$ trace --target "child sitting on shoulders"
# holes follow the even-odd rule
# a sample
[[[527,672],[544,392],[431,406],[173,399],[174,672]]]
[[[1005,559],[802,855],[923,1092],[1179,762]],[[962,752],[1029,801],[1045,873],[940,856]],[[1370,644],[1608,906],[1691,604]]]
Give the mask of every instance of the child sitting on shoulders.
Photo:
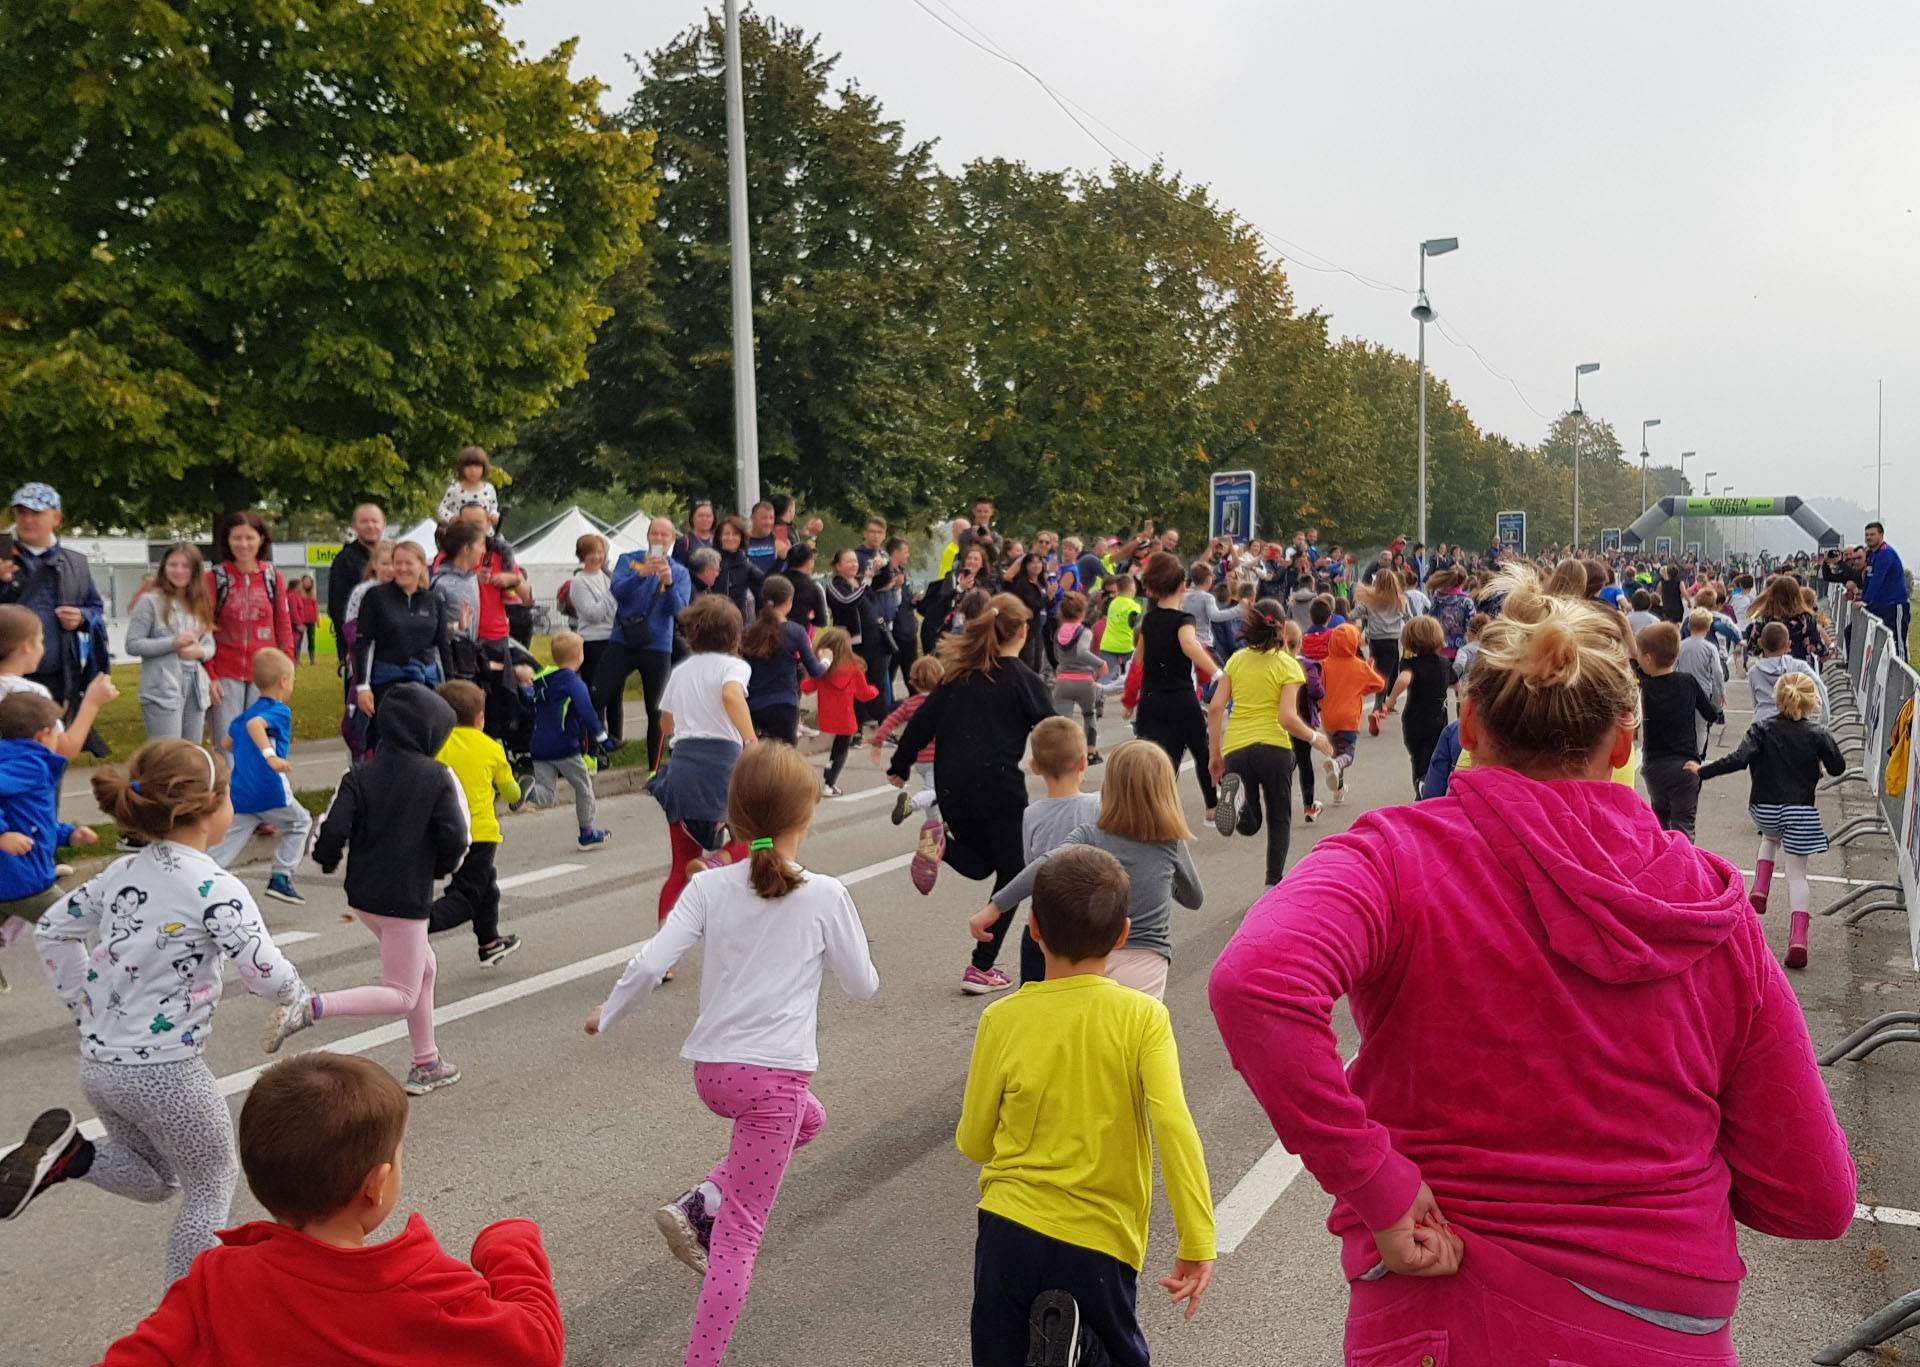
[[[1186,1104],[1170,1020],[1164,1005],[1114,982],[1109,958],[1128,941],[1131,893],[1126,869],[1110,853],[1083,845],[1061,850],[1040,868],[1032,886],[1031,932],[1043,950],[1047,977],[986,1008],[978,1027],[956,1139],[961,1153],[982,1165],[971,1326],[972,1360],[977,1364],[1147,1364],[1148,1350],[1135,1307],[1153,1197],[1152,1162],[1156,1147],[1179,1235],[1176,1265],[1160,1285],[1192,1317],[1209,1285],[1216,1255],[1214,1213],[1203,1148]],[[1106,780],[1111,785],[1128,751],[1139,749],[1172,766],[1151,743],[1133,742],[1116,749]]]
[[[457,460],[455,480],[447,487],[437,509],[436,521],[443,525],[453,522],[465,507],[477,506],[485,510],[489,527],[497,526],[501,517],[496,490],[489,479],[490,460],[486,451],[478,446],[468,446],[460,452]]]
[[[250,1189],[271,1218],[220,1232],[220,1244],[201,1255],[152,1315],[108,1350],[101,1367],[131,1367],[218,1362],[224,1367],[282,1367],[282,1363],[430,1362],[439,1367],[562,1367],[566,1332],[538,1226],[526,1219],[500,1220],[479,1232],[467,1264],[445,1252],[417,1211],[392,1240],[368,1243],[401,1199],[403,1144],[409,1115],[407,1095],[386,1071],[366,1059],[314,1050],[269,1066],[253,1085],[240,1114],[238,1155]]]

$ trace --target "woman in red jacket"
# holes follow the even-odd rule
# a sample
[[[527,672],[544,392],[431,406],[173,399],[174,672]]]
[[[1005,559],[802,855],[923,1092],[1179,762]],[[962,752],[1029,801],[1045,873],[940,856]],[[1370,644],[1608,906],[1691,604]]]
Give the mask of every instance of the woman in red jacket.
[[[271,533],[263,518],[250,510],[228,513],[216,526],[213,539],[214,567],[208,573],[208,591],[215,608],[214,632],[216,648],[208,669],[211,681],[211,733],[217,746],[225,746],[229,725],[260,696],[252,681],[253,656],[261,649],[276,647],[292,657],[297,650],[285,577],[271,564]]]
[[[297,663],[299,647],[304,644],[309,664],[315,663],[317,627],[319,612],[315,578],[309,574],[300,579],[289,597],[289,617],[294,633],[295,650],[294,657]]]

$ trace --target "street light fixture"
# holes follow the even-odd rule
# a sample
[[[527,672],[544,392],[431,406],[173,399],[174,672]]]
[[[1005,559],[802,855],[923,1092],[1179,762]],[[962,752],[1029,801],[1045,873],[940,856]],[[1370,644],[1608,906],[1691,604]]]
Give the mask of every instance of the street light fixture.
[[[1697,457],[1697,452],[1688,451],[1679,454],[1680,484],[1678,495],[1682,501],[1679,523],[1679,532],[1680,538],[1679,547],[1681,555],[1684,559],[1686,544],[1686,525],[1685,500],[1688,495],[1685,476],[1686,461]]]
[[[1419,324],[1418,369],[1418,497],[1417,540],[1423,547],[1427,540],[1427,510],[1428,506],[1425,350],[1425,330],[1428,323],[1437,319],[1437,314],[1430,304],[1424,286],[1426,258],[1457,250],[1459,239],[1450,237],[1426,240],[1420,244],[1419,289],[1411,315]]]
[[[1576,424],[1572,434],[1573,496],[1572,545],[1577,548],[1580,543],[1580,480],[1579,449],[1580,427]],[[1574,400],[1571,416],[1578,418],[1585,417],[1580,400],[1580,380],[1582,376],[1597,372],[1600,368],[1599,363],[1578,363],[1574,368]]]
[[[1642,491],[1642,499],[1643,509],[1650,506],[1648,494],[1648,466],[1649,456],[1647,438],[1648,428],[1661,425],[1661,420],[1657,418],[1643,421],[1642,428],[1642,444],[1641,457],[1643,470]]]

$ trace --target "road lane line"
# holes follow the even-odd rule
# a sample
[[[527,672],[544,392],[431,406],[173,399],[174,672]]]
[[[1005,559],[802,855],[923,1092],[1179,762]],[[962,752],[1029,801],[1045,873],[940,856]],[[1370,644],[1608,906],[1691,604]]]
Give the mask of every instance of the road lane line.
[[[1878,1206],[1856,1205],[1854,1219],[1910,1227],[1920,1227],[1920,1212],[1890,1207]]]
[[[853,804],[872,800],[877,797],[892,796],[897,790],[887,783],[876,787],[858,790],[825,800],[827,804]]]
[[[588,866],[572,863],[563,863],[538,869],[500,879],[497,886],[503,892],[584,870]]]
[[[273,938],[277,946],[284,947],[288,945],[301,943],[319,938],[319,932],[295,930],[275,933]]]
[[[1304,1170],[1303,1162],[1276,1140],[1216,1207],[1216,1250],[1221,1258],[1233,1252],[1256,1227],[1270,1209]],[[1343,1062],[1343,1067],[1350,1069],[1357,1053]]]
[[[1851,886],[1864,886],[1875,881],[1893,881],[1890,879],[1881,880],[1867,879],[1852,879],[1841,876],[1808,874],[1808,881]],[[1744,878],[1752,878],[1755,873],[1751,870],[1735,870]]]

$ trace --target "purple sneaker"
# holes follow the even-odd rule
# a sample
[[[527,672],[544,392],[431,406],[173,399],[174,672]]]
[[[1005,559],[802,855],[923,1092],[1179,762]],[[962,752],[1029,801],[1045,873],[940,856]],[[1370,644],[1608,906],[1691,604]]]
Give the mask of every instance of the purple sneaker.
[[[707,1214],[704,1197],[698,1188],[693,1188],[672,1202],[658,1209],[655,1214],[656,1225],[676,1258],[704,1277],[707,1271],[713,1223],[713,1218]]]
[[[924,822],[916,843],[916,849],[910,865],[910,879],[916,890],[923,895],[930,894],[936,882],[946,843],[945,824],[935,818]]]
[[[963,975],[961,987],[962,992],[971,995],[983,995],[1006,990],[1014,986],[1013,980],[996,966],[983,971],[970,965]]]

